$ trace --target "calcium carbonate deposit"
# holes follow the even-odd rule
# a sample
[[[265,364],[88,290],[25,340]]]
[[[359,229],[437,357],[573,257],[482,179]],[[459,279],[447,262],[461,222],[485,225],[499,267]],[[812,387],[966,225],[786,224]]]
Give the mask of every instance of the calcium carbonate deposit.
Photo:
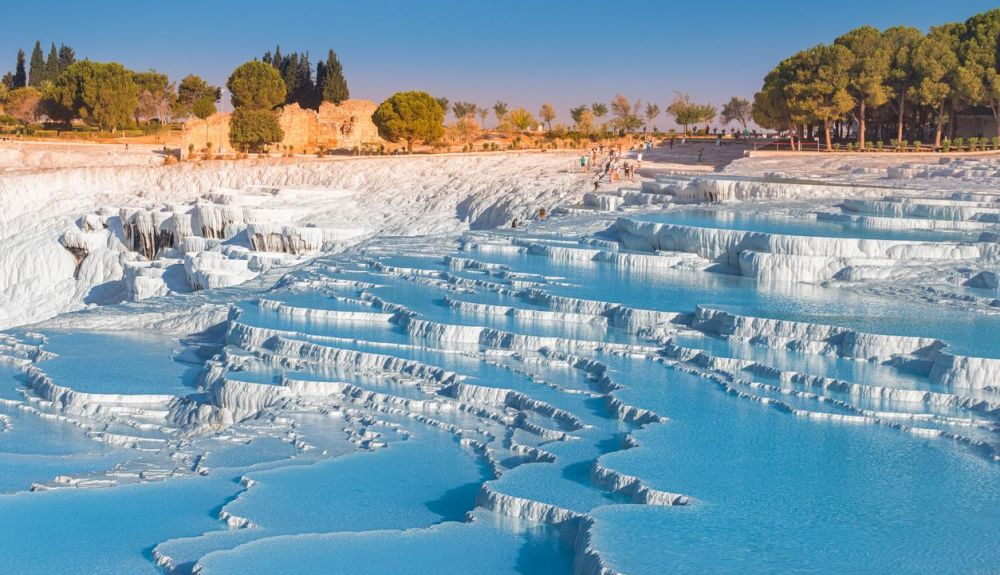
[[[630,573],[988,573],[1000,566],[1000,159],[945,159],[931,164],[835,157],[743,159],[715,173],[651,170],[646,178],[596,190],[567,155],[491,155],[286,163],[15,169],[0,185],[0,534],[4,573]]]

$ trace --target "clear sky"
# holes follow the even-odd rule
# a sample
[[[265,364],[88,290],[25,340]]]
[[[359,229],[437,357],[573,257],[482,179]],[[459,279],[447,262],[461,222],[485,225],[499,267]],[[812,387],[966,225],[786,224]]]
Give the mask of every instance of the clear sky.
[[[694,99],[719,104],[736,94],[750,99],[768,70],[786,56],[866,23],[881,28],[905,24],[923,29],[997,7],[995,0],[841,0],[834,2],[802,0],[675,0],[667,1],[515,0],[351,0],[238,1],[48,0],[42,3],[16,2],[3,5],[0,39],[0,73],[13,68],[17,48],[23,48],[28,56],[37,38],[47,54],[49,42],[71,44],[79,58],[119,61],[134,70],[156,69],[176,79],[193,72],[221,86],[234,67],[280,45],[283,51],[309,51],[314,62],[333,48],[341,58],[352,96],[380,101],[395,91],[420,88],[435,95],[489,105],[499,99],[534,112],[547,100],[556,106],[560,121],[568,122],[568,109],[576,104],[610,100],[616,93],[666,106],[675,91],[689,92]],[[664,128],[670,125],[662,116],[655,123]]]

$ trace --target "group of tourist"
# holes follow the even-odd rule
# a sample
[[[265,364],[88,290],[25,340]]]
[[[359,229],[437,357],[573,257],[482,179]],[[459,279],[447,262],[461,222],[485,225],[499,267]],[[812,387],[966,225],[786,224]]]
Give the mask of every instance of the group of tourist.
[[[625,181],[634,182],[643,159],[643,152],[652,149],[652,141],[647,140],[638,145],[629,146],[629,152],[636,152],[635,161],[624,160],[622,144],[607,147],[601,144],[592,148],[588,154],[581,155],[579,159],[579,171],[585,173],[589,172],[596,173],[597,177],[594,183],[594,190],[598,189],[601,181],[606,178],[609,183]]]

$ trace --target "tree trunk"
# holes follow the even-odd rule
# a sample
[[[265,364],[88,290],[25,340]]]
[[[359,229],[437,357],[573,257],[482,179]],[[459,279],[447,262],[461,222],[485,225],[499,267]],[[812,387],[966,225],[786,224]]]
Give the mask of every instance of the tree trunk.
[[[897,146],[903,147],[904,143],[903,136],[904,125],[905,93],[901,93],[899,98],[898,111],[897,136]]]
[[[943,125],[944,111],[944,99],[939,104],[937,112],[938,112],[937,122],[936,129],[935,141],[934,148],[940,148],[941,144]]]
[[[859,148],[863,149],[865,144],[866,120],[865,121],[866,109],[866,102],[862,99],[860,106],[858,120],[858,142]]]
[[[827,151],[832,151],[831,134],[830,126],[828,119],[824,119],[824,131],[826,147]]]

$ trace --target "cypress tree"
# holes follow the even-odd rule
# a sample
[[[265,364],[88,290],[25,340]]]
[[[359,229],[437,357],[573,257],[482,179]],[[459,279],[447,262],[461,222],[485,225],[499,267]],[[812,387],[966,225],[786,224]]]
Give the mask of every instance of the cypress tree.
[[[343,75],[342,66],[333,50],[329,50],[325,68],[322,91],[322,97],[324,101],[328,101],[338,104],[349,98],[349,92],[346,80]]]
[[[298,53],[294,52],[282,59],[279,71],[284,81],[286,88],[286,103],[294,103],[298,94],[298,65],[299,57]]]
[[[58,71],[60,75],[71,65],[76,62],[74,50],[69,46],[61,44],[58,53]]]
[[[29,86],[37,87],[41,85],[45,78],[46,69],[45,64],[44,55],[39,41],[36,41],[32,54],[30,62],[29,79]]]
[[[27,76],[25,68],[25,55],[23,50],[18,50],[16,66],[13,81],[13,88],[21,88],[27,86]]]
[[[60,74],[57,49],[54,43],[51,43],[50,50],[46,62],[46,69],[45,80],[55,82],[59,75]]]

